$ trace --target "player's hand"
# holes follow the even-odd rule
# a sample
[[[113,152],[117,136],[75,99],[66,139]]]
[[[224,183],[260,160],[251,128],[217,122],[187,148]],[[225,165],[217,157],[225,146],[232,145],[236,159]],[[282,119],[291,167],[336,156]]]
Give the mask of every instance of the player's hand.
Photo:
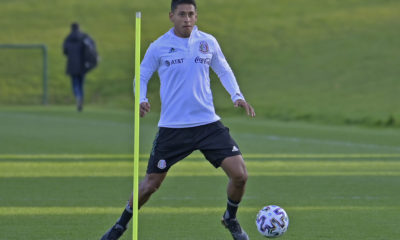
[[[239,99],[235,101],[234,106],[237,107],[241,107],[245,109],[247,114],[248,115],[252,117],[255,117],[256,115],[254,109],[250,104],[245,101],[241,99]]]
[[[147,102],[142,102],[140,105],[140,117],[144,117],[150,110],[150,104]]]

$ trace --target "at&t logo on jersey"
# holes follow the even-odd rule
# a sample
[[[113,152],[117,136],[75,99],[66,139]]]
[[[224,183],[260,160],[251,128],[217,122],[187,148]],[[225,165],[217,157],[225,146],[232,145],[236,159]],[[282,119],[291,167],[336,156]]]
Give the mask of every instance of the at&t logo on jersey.
[[[165,60],[165,62],[164,62],[167,67],[168,67],[175,64],[180,64],[184,62],[184,58],[180,58],[180,59],[169,60]]]

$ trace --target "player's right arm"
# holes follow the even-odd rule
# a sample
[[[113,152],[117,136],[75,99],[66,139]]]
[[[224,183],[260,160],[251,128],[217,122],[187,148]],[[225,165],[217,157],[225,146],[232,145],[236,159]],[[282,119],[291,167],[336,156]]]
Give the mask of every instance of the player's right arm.
[[[150,103],[146,102],[142,102],[141,104],[140,102],[140,117],[144,117],[150,110]]]
[[[143,117],[150,111],[150,104],[148,99],[147,98],[147,87],[148,83],[154,72],[158,69],[159,65],[159,61],[157,55],[157,50],[154,44],[150,44],[150,45],[141,63],[140,68],[140,116]],[[135,85],[135,79],[134,81],[134,87]]]

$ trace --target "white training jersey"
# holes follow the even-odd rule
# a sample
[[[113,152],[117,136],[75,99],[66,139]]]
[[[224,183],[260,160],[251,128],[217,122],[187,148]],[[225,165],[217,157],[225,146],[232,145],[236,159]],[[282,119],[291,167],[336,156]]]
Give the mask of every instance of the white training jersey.
[[[230,95],[233,102],[239,99],[244,99],[233,73],[224,56],[216,39],[212,36],[198,30],[195,26],[189,38],[181,38],[175,35],[173,28],[159,38],[150,45],[141,64],[140,81],[140,103],[144,102],[148,102],[147,95],[147,88],[148,82],[155,71],[158,71],[160,82],[161,114],[158,127],[177,128],[194,127],[218,121],[220,118],[215,112],[212,93],[210,86],[209,69],[210,66],[218,76],[224,87]]]

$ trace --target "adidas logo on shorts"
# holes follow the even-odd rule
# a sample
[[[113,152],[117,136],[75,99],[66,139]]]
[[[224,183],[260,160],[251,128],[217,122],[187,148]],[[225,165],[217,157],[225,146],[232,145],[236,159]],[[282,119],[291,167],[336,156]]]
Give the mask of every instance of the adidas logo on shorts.
[[[236,152],[240,150],[235,146],[234,147],[233,145],[232,152]]]

